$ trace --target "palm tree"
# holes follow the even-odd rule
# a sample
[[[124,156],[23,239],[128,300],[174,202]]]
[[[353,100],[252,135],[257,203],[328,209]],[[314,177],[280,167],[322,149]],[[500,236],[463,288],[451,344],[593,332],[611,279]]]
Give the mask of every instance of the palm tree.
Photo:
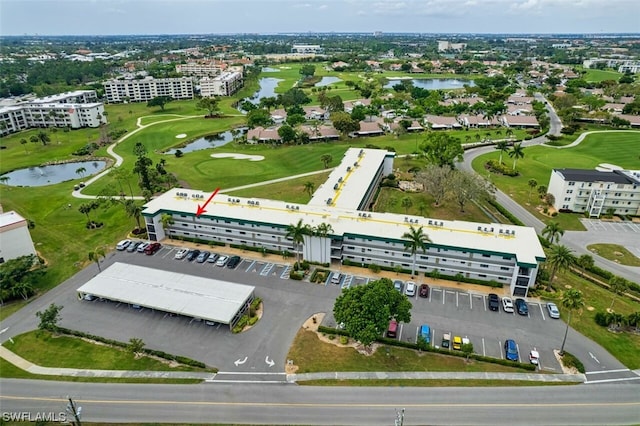
[[[528,185],[530,189],[529,192],[528,197],[528,201],[530,201],[530,197],[532,190],[536,188],[538,184],[537,180],[535,179],[531,179],[528,181]]]
[[[584,305],[583,295],[581,291],[574,289],[569,289],[564,293],[561,304],[564,308],[568,309],[569,313],[568,317],[564,336],[560,351],[560,355],[564,355],[564,347],[565,345],[572,314],[573,311],[581,309]]]
[[[552,270],[549,279],[547,290],[551,291],[552,287],[551,286],[556,274],[560,270],[567,269],[575,263],[575,258],[572,250],[567,247],[563,245],[554,245],[551,249],[547,258],[547,261],[552,268]]]
[[[308,181],[304,184],[304,188],[305,190],[309,195],[311,197],[315,188],[315,184],[313,182],[309,181]]]
[[[513,131],[511,128],[509,128],[505,131],[505,135],[510,137],[511,136],[512,136],[514,132]]]
[[[517,143],[513,145],[511,149],[508,153],[509,157],[513,158],[514,160],[513,166],[513,170],[515,170],[518,158],[519,159],[524,158],[524,149],[521,145],[521,143]]]
[[[403,197],[401,201],[401,205],[405,210],[405,214],[407,214],[409,209],[413,206],[413,203],[410,197]]]
[[[323,154],[320,158],[324,165],[325,170],[333,160],[332,155],[330,154]]]
[[[162,214],[161,219],[161,221],[163,229],[170,239],[172,239],[170,228],[171,226],[174,222],[172,215],[166,214]]]
[[[100,261],[101,257],[103,259],[105,258],[105,254],[103,249],[99,247],[94,250],[89,252],[88,255],[88,259],[96,263],[100,272],[101,272]]]
[[[615,300],[618,295],[624,294],[628,287],[628,281],[623,278],[615,276],[610,278],[609,283],[610,289],[614,294],[609,310],[612,310]]]
[[[584,277],[587,268],[593,267],[594,265],[594,260],[592,256],[587,254],[583,254],[578,258],[576,262],[582,269],[582,277]]]
[[[296,263],[300,263],[299,257],[300,247],[304,242],[304,235],[308,234],[309,230],[308,226],[304,225],[302,219],[300,219],[297,224],[293,225],[293,224],[287,226],[286,231],[286,238],[293,240],[296,257]]]
[[[541,232],[543,236],[547,237],[551,244],[558,243],[560,239],[560,237],[564,235],[564,231],[557,222],[551,221],[545,227]]]
[[[319,236],[324,238],[325,237],[330,233],[334,231],[331,225],[331,224],[324,223],[319,224],[315,229],[315,233]]]
[[[26,143],[27,145],[27,140],[24,138],[20,139],[20,144],[22,144],[25,150],[25,153],[29,153],[27,151]]]
[[[547,187],[544,185],[540,185],[539,187],[538,185],[537,191],[540,197],[542,197],[546,195],[547,191]]]
[[[42,143],[43,145],[47,145],[51,140],[49,136],[46,132],[42,131],[39,131],[37,135],[36,134],[37,141]]]
[[[77,174],[81,176],[82,177],[84,177],[84,175],[86,172],[87,171],[86,168],[82,167],[80,167],[74,172]]]
[[[505,153],[509,151],[509,145],[507,141],[499,141],[495,144],[494,148],[500,152],[499,163],[502,164],[503,157],[503,153]]]
[[[125,202],[125,210],[128,217],[132,217],[136,220],[137,229],[141,229],[140,217],[142,211],[142,207],[134,202],[134,201],[130,199]]]
[[[426,252],[427,246],[431,241],[427,234],[424,234],[422,225],[417,229],[410,225],[410,230],[402,235],[403,240],[404,239],[408,241],[405,244],[405,250],[409,250],[413,257],[412,275],[415,275],[415,270],[417,254],[418,250],[421,250],[422,252]]]
[[[130,191],[131,198],[135,197],[134,196],[131,185],[130,180],[132,173],[123,167],[115,167],[115,166],[110,169],[110,172],[120,185],[121,193],[124,194],[124,191],[122,185],[122,181],[126,181]]]

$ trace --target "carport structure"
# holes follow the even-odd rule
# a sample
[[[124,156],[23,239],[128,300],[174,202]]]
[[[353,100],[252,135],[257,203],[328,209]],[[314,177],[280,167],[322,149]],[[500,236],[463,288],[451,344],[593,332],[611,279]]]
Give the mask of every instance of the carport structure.
[[[227,324],[232,328],[248,309],[255,296],[254,293],[255,287],[173,272],[117,262],[77,289],[79,299],[83,299],[86,294],[110,300],[208,321]]]

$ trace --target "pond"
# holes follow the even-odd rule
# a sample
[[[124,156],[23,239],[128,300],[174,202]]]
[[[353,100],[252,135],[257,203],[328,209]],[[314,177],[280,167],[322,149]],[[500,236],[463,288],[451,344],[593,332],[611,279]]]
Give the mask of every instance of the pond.
[[[1,176],[10,178],[4,184],[11,186],[42,186],[49,185],[80,178],[85,178],[95,174],[105,169],[107,163],[104,161],[82,161],[38,167],[33,167],[16,170]]]
[[[251,97],[246,99],[250,102],[256,105],[259,103],[262,98],[269,97],[276,97],[275,90],[279,82],[284,81],[281,79],[270,77],[266,77],[259,80],[260,89],[254,93]]]
[[[174,154],[178,149],[184,153],[187,153],[205,149],[213,148],[225,145],[233,140],[233,135],[231,131],[226,131],[218,134],[209,135],[196,139],[183,147],[171,149],[165,152],[165,154]],[[238,128],[243,134],[247,132],[248,128]]]
[[[261,70],[261,72],[280,72],[280,69],[278,69],[270,67],[263,67]]]
[[[474,80],[447,79],[410,79],[414,86],[417,87],[430,90],[447,89],[459,89],[466,85],[471,87],[475,86]],[[391,88],[402,81],[404,79],[389,79],[387,84],[383,87],[387,88]]]
[[[315,84],[315,87],[319,87],[328,86],[328,85],[342,81],[343,80],[339,78],[334,76],[324,76],[319,82]]]

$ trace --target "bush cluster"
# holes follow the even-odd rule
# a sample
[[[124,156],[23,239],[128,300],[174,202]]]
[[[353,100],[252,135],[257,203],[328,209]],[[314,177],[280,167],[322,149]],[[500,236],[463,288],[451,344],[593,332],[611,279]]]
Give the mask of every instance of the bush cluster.
[[[300,281],[304,278],[304,274],[303,272],[291,271],[290,274],[289,278],[293,280],[297,280]]]
[[[486,167],[492,172],[514,177],[519,175],[518,171],[511,168],[507,165],[495,160],[490,160],[486,163]]]
[[[316,268],[311,275],[310,280],[311,282],[318,283],[324,283],[326,280],[330,271],[329,271],[325,269]]]
[[[72,155],[79,156],[85,156],[92,155],[94,151],[95,151],[100,148],[99,147],[96,143],[92,142],[73,152]]]
[[[578,358],[571,354],[565,351],[563,357],[562,355],[563,364],[568,367],[572,367],[577,369],[580,373],[585,373],[585,368],[581,361]]]

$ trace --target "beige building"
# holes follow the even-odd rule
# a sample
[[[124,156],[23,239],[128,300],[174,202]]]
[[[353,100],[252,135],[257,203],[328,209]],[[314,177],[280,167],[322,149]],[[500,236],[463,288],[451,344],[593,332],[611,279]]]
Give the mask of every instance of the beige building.
[[[225,96],[230,96],[239,90],[243,85],[243,75],[239,72],[224,72],[218,76],[211,78],[205,77],[200,80],[200,91],[202,97]]]
[[[173,99],[192,99],[194,96],[193,80],[189,77],[156,79],[152,77],[148,77],[143,79],[116,79],[105,81],[103,85],[105,89],[105,96],[108,103],[135,102],[147,102],[152,99],[161,96],[167,96]]]

